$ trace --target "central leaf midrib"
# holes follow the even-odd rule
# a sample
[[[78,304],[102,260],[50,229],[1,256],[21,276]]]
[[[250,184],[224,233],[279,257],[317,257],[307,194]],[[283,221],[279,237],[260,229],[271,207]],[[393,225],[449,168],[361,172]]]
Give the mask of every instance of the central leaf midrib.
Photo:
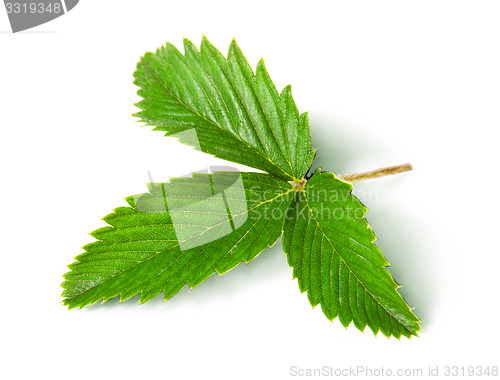
[[[292,176],[295,175],[294,171],[291,165],[291,163],[287,158],[276,137],[267,116],[264,111],[259,97],[255,89],[251,79],[247,75],[245,71],[241,66],[240,60],[235,54],[235,58],[243,74],[247,80],[250,86],[259,106],[261,113],[264,117],[275,142],[283,158],[290,168]],[[244,106],[250,121],[253,126],[254,130],[256,130],[252,120],[248,111],[245,106]],[[231,80],[230,82],[237,93],[243,105],[244,104],[241,98],[235,88]],[[278,113],[279,109],[275,103]]]

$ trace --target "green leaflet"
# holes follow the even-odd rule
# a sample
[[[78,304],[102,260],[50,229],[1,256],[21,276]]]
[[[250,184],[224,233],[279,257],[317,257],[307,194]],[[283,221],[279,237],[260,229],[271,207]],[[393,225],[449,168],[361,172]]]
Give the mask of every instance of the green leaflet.
[[[147,52],[137,65],[134,83],[141,88],[137,93],[144,99],[136,105],[143,110],[136,114],[142,121],[158,130],[165,131],[167,136],[175,135],[184,143],[195,146],[200,150],[220,158],[259,169],[286,180],[300,180],[310,167],[315,152],[311,148],[308,118],[306,113],[300,115],[291,94],[291,87],[287,85],[280,95],[270,78],[263,61],[259,61],[255,75],[234,39],[231,43],[227,59],[204,37],[199,51],[189,40],[184,39],[184,56],[171,43],[159,48],[155,54]],[[182,133],[193,129],[196,133],[197,140],[193,141],[192,135]]]
[[[99,240],[84,246],[85,252],[76,257],[77,261],[68,267],[72,270],[64,275],[63,289],[64,303],[70,308],[87,306],[101,300],[108,300],[119,295],[122,301],[140,293],[140,303],[145,302],[164,292],[165,300],[171,297],[188,284],[192,289],[216,272],[222,275],[243,261],[249,262],[267,247],[273,245],[283,232],[284,215],[293,198],[293,191],[288,183],[274,179],[266,174],[230,172],[216,172],[212,175],[194,173],[192,178],[173,178],[170,183],[159,183],[149,184],[150,193],[126,198],[131,207],[119,207],[103,219],[111,226],[98,229],[90,235]]]
[[[146,302],[163,292],[165,300],[171,298],[187,284],[193,288],[215,273],[223,274],[243,261],[249,262],[284,234],[283,247],[301,291],[306,293],[313,307],[319,304],[329,320],[337,317],[345,327],[352,323],[361,331],[368,326],[373,332],[396,337],[417,335],[420,330],[419,321],[397,291],[399,287],[385,268],[388,264],[374,242],[375,236],[364,217],[367,210],[351,193],[352,185],[335,178],[335,174],[316,172],[306,181],[305,176],[316,153],[311,148],[307,113],[299,114],[288,85],[279,95],[261,59],[254,73],[234,39],[226,58],[204,37],[199,52],[190,41],[184,40],[184,56],[171,43],[142,57],[133,76],[142,100],[136,105],[142,110],[136,114],[144,122],[188,145],[217,157],[263,170],[266,174],[223,171],[210,174],[193,173],[192,178],[174,178],[168,183],[149,183],[149,193],[128,197],[129,207],[119,207],[103,219],[110,225],[90,234],[98,240],[87,245],[64,276],[63,303],[70,308],[82,307],[119,296],[122,301],[140,293],[140,302]]]
[[[351,193],[352,185],[337,179],[330,173],[322,173],[318,171],[308,181],[300,195],[291,205],[285,225],[283,249],[288,256],[288,263],[293,269],[293,275],[298,279],[301,292],[307,292],[308,299],[313,307],[321,303],[321,308],[328,319],[332,320],[338,316],[341,323],[347,327],[352,321],[359,330],[363,330],[367,325],[375,334],[380,330],[386,336],[392,335],[396,337],[416,335],[420,329],[419,320],[412,312],[398,292],[399,287],[385,268],[388,264],[374,242],[376,238],[364,217],[367,210]]]

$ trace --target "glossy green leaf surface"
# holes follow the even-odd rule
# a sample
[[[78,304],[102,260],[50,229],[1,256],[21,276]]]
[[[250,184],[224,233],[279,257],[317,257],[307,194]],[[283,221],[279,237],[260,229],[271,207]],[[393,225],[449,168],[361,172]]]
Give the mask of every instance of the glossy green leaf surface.
[[[230,172],[216,172],[212,174],[202,174],[194,173],[192,178],[174,178],[168,183],[149,183],[150,192],[126,198],[131,207],[121,207],[103,218],[110,225],[99,229],[90,234],[99,240],[84,247],[85,252],[76,257],[76,262],[68,267],[72,270],[64,275],[64,304],[71,308],[89,305],[101,300],[105,301],[117,296],[123,301],[141,292],[140,302],[145,302],[164,292],[164,299],[172,297],[187,284],[193,288],[215,273],[223,274],[243,261],[248,262],[252,260],[267,247],[273,245],[283,232],[284,215],[293,198],[293,191],[288,183],[274,179],[266,174]]]
[[[231,44],[226,58],[204,37],[199,51],[189,40],[184,40],[184,56],[170,43],[153,53],[146,53],[137,66],[134,83],[141,88],[137,93],[144,99],[136,105],[142,110],[136,114],[145,124],[155,126],[155,130],[166,131],[167,136],[176,135],[180,141],[217,157],[259,169],[285,180],[301,179],[310,167],[314,154],[311,147],[308,117],[306,113],[300,114],[292,97],[290,85],[279,94],[270,78],[263,61],[259,60],[255,74],[234,39]],[[186,132],[194,129],[196,138]]]
[[[301,292],[307,292],[308,299],[313,307],[319,304],[327,318],[331,320],[337,317],[346,328],[352,321],[358,329],[363,330],[367,325],[375,334],[380,330],[386,336],[392,335],[396,337],[416,335],[420,328],[417,319],[398,292],[398,286],[385,267],[389,265],[374,242],[376,238],[364,217],[367,210],[351,193],[352,185],[338,179],[331,173],[321,173],[319,171],[308,180],[303,190],[291,206],[285,225],[283,248],[288,258],[288,263],[293,269],[293,274],[298,280]]]

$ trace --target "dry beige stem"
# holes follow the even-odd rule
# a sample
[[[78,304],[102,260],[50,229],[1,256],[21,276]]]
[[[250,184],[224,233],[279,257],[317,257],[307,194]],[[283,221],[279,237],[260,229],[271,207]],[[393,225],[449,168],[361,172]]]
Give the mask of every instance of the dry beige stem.
[[[406,163],[407,164],[398,165],[379,169],[368,172],[353,174],[336,175],[336,178],[343,180],[347,182],[352,182],[359,181],[376,178],[384,176],[391,175],[413,170],[412,164]]]

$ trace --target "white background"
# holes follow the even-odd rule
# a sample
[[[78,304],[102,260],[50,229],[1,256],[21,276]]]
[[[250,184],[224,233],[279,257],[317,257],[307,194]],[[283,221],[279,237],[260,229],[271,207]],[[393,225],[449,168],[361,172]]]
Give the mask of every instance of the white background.
[[[1,243],[1,377],[7,379],[190,379],[205,378],[238,379],[290,379],[290,366],[301,368],[368,366],[374,369],[422,368],[426,375],[429,367],[453,365],[499,365],[498,246],[498,215],[500,96],[500,1],[251,1],[84,1],[62,18],[20,34],[11,34],[5,10],[0,7]],[[105,224],[100,218],[125,203],[125,196],[144,192],[150,170],[158,181],[224,162],[141,127],[132,116],[138,98],[132,76],[138,57],[168,41],[180,46],[184,36],[199,44],[203,33],[225,54],[234,35],[253,67],[262,56],[279,90],[290,82],[300,111],[310,111],[312,142],[319,152],[313,167],[342,173],[363,171],[406,162],[414,164],[415,171],[356,185],[354,191],[370,209],[367,216],[405,298],[423,321],[421,337],[398,340],[342,327],[338,320],[328,322],[319,307],[312,311],[306,296],[300,294],[279,242],[248,265],[243,264],[221,277],[214,276],[193,291],[186,289],[164,304],[161,297],[139,306],[137,296],[122,304],[114,300],[82,310],[66,310],[60,303],[62,274],[84,245],[94,240],[87,233]]]

